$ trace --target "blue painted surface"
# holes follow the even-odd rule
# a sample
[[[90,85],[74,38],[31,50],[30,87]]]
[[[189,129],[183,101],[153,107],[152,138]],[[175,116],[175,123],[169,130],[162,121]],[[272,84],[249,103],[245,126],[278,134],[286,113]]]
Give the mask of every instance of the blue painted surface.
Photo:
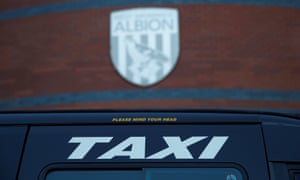
[[[27,127],[25,126],[0,126],[0,139],[1,143],[0,154],[0,179],[3,180],[7,180],[18,179],[17,176],[18,169],[22,154],[22,149],[24,144]]]
[[[270,101],[295,102],[300,102],[300,91],[290,91],[268,90],[257,90],[235,89],[150,89],[146,90],[142,89],[140,90],[107,91],[86,92],[78,93],[69,93],[50,95],[19,98],[16,99],[0,100],[0,110],[6,110],[13,109],[34,107],[56,105],[62,105],[76,103],[95,103],[100,102],[119,101],[142,100],[175,99],[186,99],[211,100],[215,99],[236,100],[247,100]]]
[[[74,1],[58,3],[54,3],[29,7],[14,9],[9,10],[0,12],[0,21],[9,20],[38,15],[53,13],[65,12],[72,11],[90,9],[104,8],[108,7],[127,6],[150,5],[173,4],[232,4],[245,5],[268,6],[276,6],[294,8],[300,8],[300,0],[138,0],[125,1],[123,0],[112,0],[108,1],[92,0],[76,0]]]
[[[299,145],[300,139],[300,130],[299,126],[293,126],[291,125],[287,126],[283,126],[276,124],[265,124],[263,127],[264,134],[268,159],[269,161],[278,162],[284,162],[282,161],[291,162],[300,162],[300,143]]]
[[[35,179],[40,175],[48,173],[46,167],[51,164],[54,170],[56,165],[61,164],[71,164],[75,163],[84,167],[89,164],[91,165],[97,163],[97,168],[105,167],[106,168],[120,168],[124,167],[129,168],[135,166],[139,168],[149,168],[150,165],[159,167],[172,165],[180,168],[184,167],[205,165],[208,163],[212,165],[235,162],[229,165],[230,168],[233,164],[237,164],[246,169],[249,179],[254,179],[265,180],[269,179],[266,159],[261,128],[258,124],[235,125],[229,124],[225,125],[215,124],[208,125],[198,124],[174,125],[167,124],[159,125],[161,124],[127,125],[117,125],[112,123],[109,125],[90,125],[86,124],[77,126],[73,124],[69,126],[65,125],[45,126],[36,125],[31,126],[27,141],[19,176],[18,180],[30,180]],[[193,136],[208,136],[204,140],[194,144],[189,147],[190,154],[193,159],[186,159],[176,158],[173,154],[160,159],[145,159],[149,156],[166,148],[166,143],[163,139],[164,136],[179,136],[183,140]],[[145,158],[135,159],[130,159],[129,156],[117,156],[111,159],[96,159],[117,144],[119,144],[129,137],[146,137]],[[71,137],[113,137],[112,142],[96,144],[86,155],[83,159],[67,159],[74,150],[78,144],[76,143],[68,143]],[[214,159],[198,159],[201,153],[214,136],[228,136],[229,138]],[[52,118],[52,120],[59,119],[64,122],[66,120],[59,116]],[[72,120],[79,119],[73,115]],[[193,119],[201,119],[200,115]],[[97,122],[101,122],[101,117],[99,117]],[[210,118],[205,119],[208,123]],[[255,158],[249,155],[254,154]],[[40,123],[44,120],[40,118]],[[240,118],[240,122],[245,120]],[[57,147],[54,151],[52,147]],[[39,176],[43,179],[43,176]],[[185,179],[191,179],[190,177]]]

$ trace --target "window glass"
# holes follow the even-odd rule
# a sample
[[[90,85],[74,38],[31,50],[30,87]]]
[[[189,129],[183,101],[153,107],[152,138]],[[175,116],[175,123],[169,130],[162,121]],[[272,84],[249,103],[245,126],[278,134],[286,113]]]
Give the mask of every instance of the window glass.
[[[188,168],[184,169],[176,168],[168,168],[166,169],[148,169],[146,172],[146,180],[168,180],[166,179],[175,180],[209,180],[234,180],[239,179],[239,180],[243,179],[241,174],[238,170],[231,168]]]
[[[135,171],[131,170],[127,171],[119,170],[98,170],[100,171],[92,170],[83,170],[77,171],[73,170],[71,171],[67,170],[69,171],[56,171],[52,172],[47,175],[46,180],[128,180],[142,180],[143,178],[143,171]]]
[[[147,168],[143,170],[82,170],[78,171],[72,170],[73,171],[66,170],[68,171],[53,171],[47,175],[46,180],[106,180],[122,180],[126,179],[135,180],[192,180],[208,180],[206,179],[213,180],[242,180],[242,174],[237,170],[233,168]]]

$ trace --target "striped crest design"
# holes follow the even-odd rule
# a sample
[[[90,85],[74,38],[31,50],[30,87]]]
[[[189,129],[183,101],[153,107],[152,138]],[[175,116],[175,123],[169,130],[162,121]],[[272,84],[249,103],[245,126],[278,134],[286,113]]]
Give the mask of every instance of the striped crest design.
[[[133,8],[135,9],[121,10],[112,12],[110,18],[110,52],[113,64],[120,75],[129,82],[136,85],[145,87],[150,86],[159,82],[167,76],[174,68],[177,62],[179,54],[179,29],[178,12],[176,9],[168,8]]]

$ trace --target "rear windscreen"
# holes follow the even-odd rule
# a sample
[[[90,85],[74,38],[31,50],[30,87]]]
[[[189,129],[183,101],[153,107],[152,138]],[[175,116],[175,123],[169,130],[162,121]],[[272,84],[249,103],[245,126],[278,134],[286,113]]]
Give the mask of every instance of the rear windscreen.
[[[243,180],[242,174],[237,169],[231,168],[146,168],[142,170],[78,170],[52,171],[46,176],[46,180],[107,180],[153,180]]]

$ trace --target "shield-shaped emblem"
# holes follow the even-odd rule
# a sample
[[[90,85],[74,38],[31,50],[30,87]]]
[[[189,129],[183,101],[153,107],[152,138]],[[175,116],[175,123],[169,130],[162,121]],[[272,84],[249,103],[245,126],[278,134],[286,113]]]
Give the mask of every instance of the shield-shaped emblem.
[[[110,18],[110,51],[113,64],[121,76],[128,81],[136,85],[143,86],[150,86],[162,80],[172,71],[176,64],[179,54],[179,29],[178,12],[176,9],[168,8],[135,8],[133,9],[123,10],[112,12]]]

